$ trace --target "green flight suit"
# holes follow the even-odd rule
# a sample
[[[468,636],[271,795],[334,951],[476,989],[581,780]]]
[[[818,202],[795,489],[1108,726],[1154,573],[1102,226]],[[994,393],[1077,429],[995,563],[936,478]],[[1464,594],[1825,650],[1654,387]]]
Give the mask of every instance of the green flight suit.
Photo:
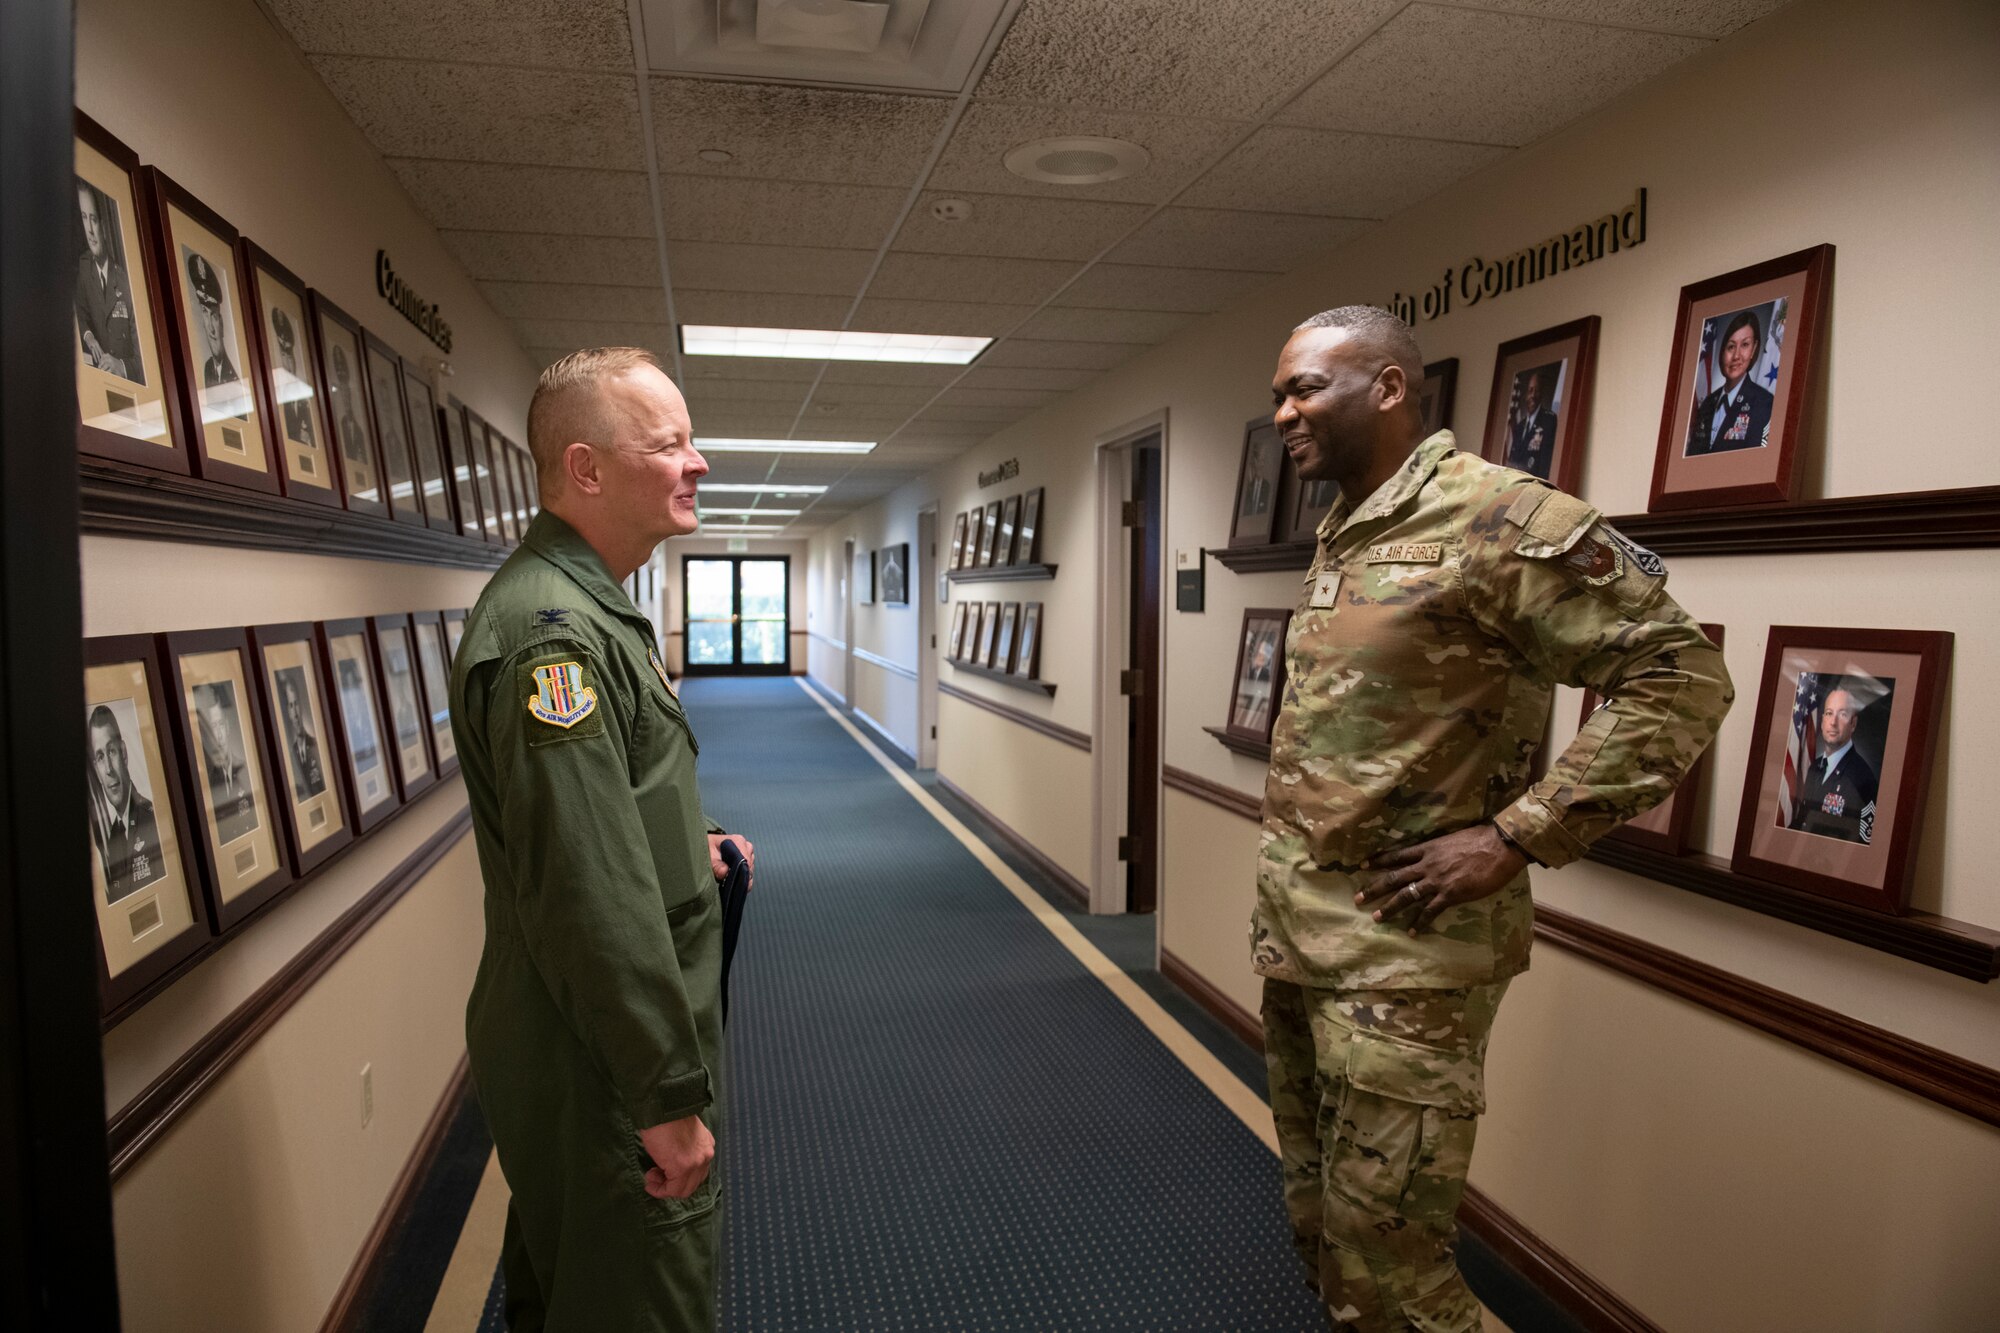
[[[454,663],[450,706],[484,879],[486,942],[466,1015],[470,1067],[512,1196],[503,1259],[513,1333],[630,1333],[713,1329],[719,1230],[717,1170],[688,1200],[655,1200],[643,1188],[648,1159],[637,1132],[697,1113],[721,1137],[721,907],[706,835],[722,831],[704,817],[696,781],[697,744],[653,646],[653,630],[592,549],[562,519],[544,510],[478,600]]]

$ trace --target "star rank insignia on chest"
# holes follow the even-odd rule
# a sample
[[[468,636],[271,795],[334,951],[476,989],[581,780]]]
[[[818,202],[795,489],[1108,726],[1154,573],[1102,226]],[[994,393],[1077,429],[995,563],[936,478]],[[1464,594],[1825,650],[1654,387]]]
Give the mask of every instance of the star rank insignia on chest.
[[[648,656],[650,664],[671,696],[678,700],[677,691],[668,675],[666,668],[655,650],[649,647]]]
[[[1365,561],[1370,564],[1388,563],[1438,564],[1442,557],[1443,547],[1441,543],[1388,543],[1371,546]]]
[[[592,714],[597,706],[596,690],[583,686],[582,665],[572,661],[535,667],[533,674],[539,691],[527,699],[528,712],[538,721],[567,730]]]

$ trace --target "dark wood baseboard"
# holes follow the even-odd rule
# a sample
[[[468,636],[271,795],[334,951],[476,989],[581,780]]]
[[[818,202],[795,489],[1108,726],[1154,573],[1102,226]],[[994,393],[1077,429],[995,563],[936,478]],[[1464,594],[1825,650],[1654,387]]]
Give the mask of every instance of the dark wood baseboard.
[[[441,1096],[382,1207],[376,1221],[356,1255],[320,1326],[320,1333],[364,1333],[355,1322],[359,1316],[358,1301],[390,1238],[397,1234],[414,1206],[420,1187],[442,1147],[457,1110],[470,1084],[469,1057],[462,1054]]]
[[[1253,1049],[1262,1050],[1262,1027],[1258,1017],[1245,1010],[1172,952],[1162,948],[1160,958],[1160,970],[1163,977],[1194,1001],[1198,1006]]]
[[[1663,1333],[1659,1327],[1473,1186],[1467,1185],[1458,1214],[1458,1222],[1589,1333]]]
[[[1089,889],[1027,839],[1000,820],[962,789],[940,774],[937,779],[938,785],[971,810],[1004,842],[1046,878],[1079,910],[1089,910]]]
[[[470,808],[458,811],[240,1005],[199,1040],[133,1100],[110,1117],[107,1126],[111,1179],[116,1181],[210,1090],[223,1074],[349,950],[403,896],[471,830]]]

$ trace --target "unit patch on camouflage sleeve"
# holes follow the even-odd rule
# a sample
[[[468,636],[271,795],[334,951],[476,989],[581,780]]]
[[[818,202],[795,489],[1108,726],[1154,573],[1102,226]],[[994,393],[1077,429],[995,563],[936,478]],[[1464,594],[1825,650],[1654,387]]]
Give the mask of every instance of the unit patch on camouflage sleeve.
[[[1655,577],[1664,577],[1667,571],[1663,560],[1654,552],[1636,543],[1606,523],[1601,530],[1622,548],[1626,556],[1637,569],[1646,574]]]
[[[582,664],[575,661],[565,661],[533,667],[532,674],[537,690],[525,700],[530,715],[542,723],[568,731],[595,713],[598,701],[596,691],[585,684]]]
[[[1600,539],[1598,528],[1575,542],[1560,558],[1562,564],[1583,582],[1595,587],[1602,587],[1615,581],[1624,573],[1626,565],[1625,555],[1619,544]]]

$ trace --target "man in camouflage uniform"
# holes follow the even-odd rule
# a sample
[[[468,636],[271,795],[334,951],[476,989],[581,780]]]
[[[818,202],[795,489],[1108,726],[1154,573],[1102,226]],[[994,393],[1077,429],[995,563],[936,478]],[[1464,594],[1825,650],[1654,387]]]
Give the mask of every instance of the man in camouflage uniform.
[[[1288,1211],[1301,1253],[1336,1330],[1477,1330],[1480,1310],[1454,1266],[1455,1222],[1483,1100],[1483,1060],[1490,1027],[1510,978],[1527,967],[1532,913],[1526,864],[1567,865],[1603,833],[1664,799],[1710,742],[1734,695],[1720,653],[1666,592],[1663,563],[1607,525],[1593,507],[1530,476],[1457,452],[1448,430],[1420,440],[1421,356],[1407,326],[1374,307],[1348,307],[1313,317],[1286,342],[1274,381],[1275,420],[1303,479],[1340,482],[1289,630],[1288,674],[1265,795],[1252,936]],[[1607,699],[1540,782],[1530,780],[1556,683],[1592,688]]]

